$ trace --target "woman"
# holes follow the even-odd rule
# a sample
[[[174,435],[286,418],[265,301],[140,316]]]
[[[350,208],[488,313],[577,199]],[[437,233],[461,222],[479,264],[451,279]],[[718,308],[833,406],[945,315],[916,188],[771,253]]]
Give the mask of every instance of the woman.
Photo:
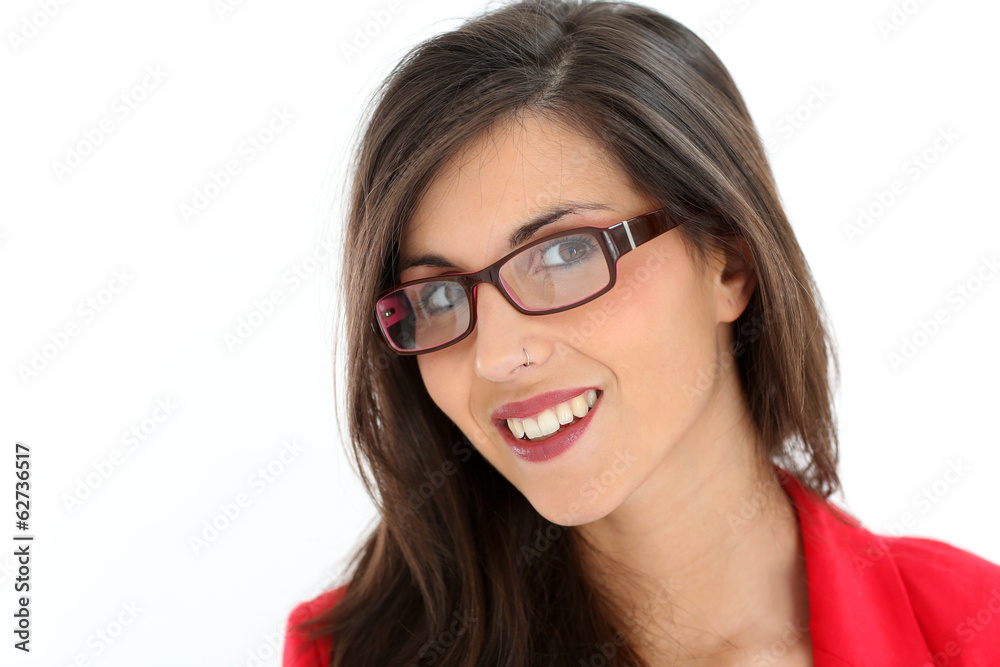
[[[285,665],[884,665],[981,664],[1000,654],[1000,567],[939,541],[875,536],[825,500],[839,488],[832,392],[836,356],[811,275],[782,209],[760,139],[726,68],[698,37],[667,17],[636,5],[548,0],[506,6],[421,45],[403,60],[384,85],[359,149],[345,251],[349,432],[382,520],[356,556],[349,582],[297,607],[289,617]],[[949,579],[947,596],[938,593],[945,570]]]

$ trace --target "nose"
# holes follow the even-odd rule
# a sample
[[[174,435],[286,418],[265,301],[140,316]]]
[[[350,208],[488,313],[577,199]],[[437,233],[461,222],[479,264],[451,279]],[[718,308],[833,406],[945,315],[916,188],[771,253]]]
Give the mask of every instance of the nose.
[[[523,366],[528,360],[525,353],[526,343],[526,321],[532,317],[518,312],[505,298],[495,286],[482,284],[476,287],[477,315],[476,329],[472,334],[475,338],[475,371],[480,377],[497,382],[509,381],[516,373],[528,370]],[[540,362],[540,358],[532,358],[530,367]]]

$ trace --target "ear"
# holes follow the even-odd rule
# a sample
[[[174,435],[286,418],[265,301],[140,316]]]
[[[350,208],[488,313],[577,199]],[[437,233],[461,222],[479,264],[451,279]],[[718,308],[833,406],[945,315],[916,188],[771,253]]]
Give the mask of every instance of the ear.
[[[725,250],[718,251],[713,273],[716,296],[716,314],[719,322],[734,322],[745,309],[757,285],[757,276],[749,246],[742,237],[735,237],[728,240]]]

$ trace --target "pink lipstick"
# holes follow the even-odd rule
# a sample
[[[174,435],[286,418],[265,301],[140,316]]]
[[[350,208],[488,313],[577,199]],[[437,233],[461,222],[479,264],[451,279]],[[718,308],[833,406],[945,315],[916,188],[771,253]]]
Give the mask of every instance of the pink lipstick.
[[[522,439],[516,438],[506,423],[508,417],[524,417],[580,394],[582,390],[570,390],[566,392],[554,392],[537,397],[531,401],[518,404],[509,404],[494,413],[495,425],[514,454],[525,461],[536,462],[546,461],[566,451],[581,438],[589,426],[593,415],[600,406],[603,393],[599,389],[596,402],[590,408],[586,415],[565,426],[550,436],[538,440]]]

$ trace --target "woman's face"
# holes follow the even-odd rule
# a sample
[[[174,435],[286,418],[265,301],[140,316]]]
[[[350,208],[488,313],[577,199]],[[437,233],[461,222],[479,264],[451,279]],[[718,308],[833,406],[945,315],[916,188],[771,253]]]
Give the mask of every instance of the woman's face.
[[[740,276],[723,279],[721,255],[703,269],[689,256],[676,228],[620,258],[616,286],[594,301],[561,313],[530,317],[515,310],[493,286],[482,284],[477,288],[478,316],[475,330],[458,344],[416,358],[428,394],[491,464],[523,493],[540,514],[560,525],[580,525],[608,515],[665,469],[679,476],[712,440],[722,416],[732,415],[731,406],[716,405],[728,395],[715,389],[727,368],[719,354],[730,341],[730,324],[741,312],[750,293]],[[452,160],[435,179],[406,228],[401,243],[402,258],[431,253],[448,258],[451,268],[416,266],[402,272],[401,281],[482,269],[510,252],[508,238],[521,224],[557,210],[570,210],[522,242],[584,225],[606,227],[661,207],[659,203],[636,191],[610,157],[585,137],[558,123],[531,116],[493,132]],[[598,397],[585,419],[587,426],[570,447],[545,460],[529,460],[516,454],[508,422],[493,418],[501,406],[564,390],[577,394],[592,388]],[[562,401],[543,397],[541,402],[525,406],[519,413],[536,415]]]

